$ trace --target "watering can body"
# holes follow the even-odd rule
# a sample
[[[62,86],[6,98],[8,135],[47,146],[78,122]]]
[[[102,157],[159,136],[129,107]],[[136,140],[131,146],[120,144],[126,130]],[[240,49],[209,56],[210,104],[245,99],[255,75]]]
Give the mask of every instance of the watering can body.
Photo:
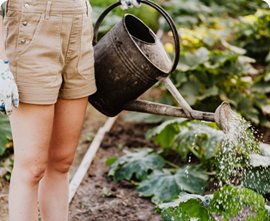
[[[114,116],[121,112],[127,104],[133,101],[157,82],[159,77],[164,77],[168,76],[172,65],[172,63],[163,46],[152,30],[146,26],[143,22],[134,16],[130,15],[125,15],[121,21],[117,24],[94,46],[95,68],[96,83],[98,88],[97,92],[89,97],[89,101],[94,107],[107,116]]]

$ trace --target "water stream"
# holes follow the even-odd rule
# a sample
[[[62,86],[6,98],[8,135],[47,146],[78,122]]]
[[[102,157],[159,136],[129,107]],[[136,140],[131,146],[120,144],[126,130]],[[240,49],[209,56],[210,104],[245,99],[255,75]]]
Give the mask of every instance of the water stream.
[[[252,129],[251,124],[238,114],[232,111],[227,119],[228,127],[221,145],[219,153],[217,157],[219,170],[218,175],[219,182],[218,186],[222,187],[225,184],[230,184],[242,187],[247,187],[252,189],[262,194],[269,193],[269,178],[270,180],[269,173],[270,175],[269,166],[265,167],[261,166],[257,167],[254,167],[251,161],[251,155],[261,155],[259,140],[255,138],[254,134],[258,135],[258,132],[256,130]],[[252,213],[252,210],[247,208],[246,211],[241,212],[245,214],[245,217],[248,213]],[[226,198],[228,194],[224,194],[221,198]],[[242,202],[241,198],[237,198],[239,199],[241,204],[246,204]],[[268,206],[266,206],[267,211],[268,210]],[[259,164],[261,162],[256,162]]]
[[[221,181],[231,184],[235,184],[242,179],[245,174],[246,168],[250,168],[250,155],[254,153],[260,154],[259,142],[255,137],[251,128],[251,124],[238,114],[235,112],[231,111],[230,116],[227,120],[228,120],[228,129],[226,134],[225,132],[224,138],[221,144],[220,150],[218,155],[219,169],[219,177]]]

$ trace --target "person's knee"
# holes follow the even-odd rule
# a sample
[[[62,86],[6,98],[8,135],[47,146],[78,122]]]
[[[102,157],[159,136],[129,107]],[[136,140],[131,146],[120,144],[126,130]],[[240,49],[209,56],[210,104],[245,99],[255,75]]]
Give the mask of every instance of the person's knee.
[[[56,172],[61,173],[68,173],[69,170],[72,164],[74,156],[74,151],[70,151],[65,153],[52,155],[53,156],[49,157],[48,168],[52,169]]]
[[[42,165],[31,166],[29,170],[29,177],[30,181],[35,182],[33,183],[38,183],[43,177],[45,173],[47,166],[46,164]]]
[[[39,163],[28,164],[27,166],[25,165],[15,165],[14,168],[14,172],[16,171],[15,175],[16,174],[17,174],[23,178],[21,179],[28,183],[33,184],[37,184],[43,177],[46,171],[47,166],[47,162],[37,162]]]

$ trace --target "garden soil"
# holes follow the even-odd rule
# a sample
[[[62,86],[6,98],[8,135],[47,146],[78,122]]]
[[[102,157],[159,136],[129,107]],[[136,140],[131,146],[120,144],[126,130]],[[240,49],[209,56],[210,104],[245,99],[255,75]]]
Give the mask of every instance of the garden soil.
[[[149,128],[149,126],[143,125],[135,125],[123,122],[120,116],[110,132],[105,135],[104,139],[90,168],[87,175],[78,190],[70,206],[70,221],[153,221],[160,221],[162,220],[158,214],[154,210],[154,205],[148,200],[139,197],[137,192],[134,189],[134,185],[127,182],[121,182],[117,183],[107,176],[108,168],[106,165],[106,160],[110,157],[114,156],[118,157],[129,151],[131,151],[135,148],[139,148],[147,146],[149,147],[153,146],[153,144],[145,140],[145,133]]]
[[[73,200],[70,206],[70,221],[121,221],[138,221],[142,220],[161,221],[161,218],[155,213],[153,204],[148,200],[140,198],[132,185],[127,182],[116,183],[107,177],[108,167],[104,164],[108,157],[123,155],[125,151],[130,151],[135,147],[143,147],[146,143],[144,136],[148,126],[137,126],[130,124],[123,123],[119,118],[113,128],[112,132],[107,134],[85,178]],[[81,138],[71,170],[71,177],[73,176],[93,138],[98,130],[104,123],[107,118],[96,111],[89,106],[87,113]],[[8,183],[0,177],[0,221],[8,221],[7,215]]]
[[[122,113],[110,132],[106,134],[94,160],[75,196],[70,206],[70,217],[69,221],[161,221],[160,217],[154,210],[154,205],[147,199],[140,198],[135,190],[134,185],[127,182],[121,182],[117,183],[107,176],[108,168],[105,163],[108,158],[114,156],[120,156],[136,148],[147,147],[154,147],[153,143],[149,142],[145,140],[145,133],[150,127],[146,125],[136,125],[122,121]],[[89,107],[86,118],[80,142],[71,171],[71,176],[74,174],[82,158],[99,127],[102,126],[107,118],[96,112],[93,108]],[[0,179],[0,221],[7,221],[7,209],[8,183]],[[269,143],[270,139],[270,130],[264,131],[264,141]],[[242,221],[238,216],[236,220]]]
[[[109,168],[106,165],[106,160],[113,156],[117,157],[138,148],[147,147],[155,147],[155,145],[145,139],[145,133],[150,127],[149,125],[135,124],[128,123],[123,121],[121,114],[110,132],[106,134],[93,163],[90,168],[71,204],[70,211],[70,221],[154,221],[162,221],[161,217],[154,211],[154,205],[148,200],[139,197],[134,185],[128,182],[115,182],[107,176]],[[250,213],[250,210],[246,210],[230,221],[244,221],[246,214]],[[264,137],[264,141],[269,143],[270,139],[268,132]],[[221,217],[215,217],[217,220],[222,221]]]

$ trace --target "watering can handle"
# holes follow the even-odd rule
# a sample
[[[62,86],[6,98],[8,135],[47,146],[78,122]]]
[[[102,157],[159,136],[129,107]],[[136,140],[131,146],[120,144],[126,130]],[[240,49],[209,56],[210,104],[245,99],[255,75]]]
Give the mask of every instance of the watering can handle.
[[[174,40],[175,55],[172,67],[170,71],[170,73],[174,71],[176,68],[179,61],[180,51],[180,45],[179,36],[173,20],[170,16],[162,7],[155,3],[151,1],[147,0],[141,0],[141,2],[154,8],[163,16],[168,23],[172,32]],[[115,8],[121,5],[120,1],[111,5],[106,9],[101,14],[96,22],[94,29],[94,32],[93,45],[96,45],[97,43],[98,33],[99,27],[102,22],[108,13],[114,9]]]

